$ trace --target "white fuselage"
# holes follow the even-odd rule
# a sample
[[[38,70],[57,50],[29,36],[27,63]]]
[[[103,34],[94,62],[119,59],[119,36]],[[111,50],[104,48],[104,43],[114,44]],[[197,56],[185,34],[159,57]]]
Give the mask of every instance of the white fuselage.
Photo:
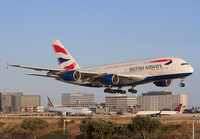
[[[79,69],[81,71],[94,72],[112,74],[121,75],[119,74],[134,76],[144,76],[144,79],[140,81],[130,80],[125,80],[118,83],[120,84],[113,85],[113,87],[134,86],[150,82],[157,81],[166,80],[170,79],[183,78],[192,74],[193,72],[193,68],[189,65],[182,59],[174,57],[160,57],[158,58],[146,59],[142,60],[126,62],[113,64],[104,65],[91,67],[87,68],[83,68]],[[78,81],[64,81],[66,82],[76,84],[93,87],[104,87],[99,84],[98,83],[94,84],[94,80],[91,79],[86,82]]]
[[[51,107],[47,109],[49,112],[54,112],[61,113],[61,114],[66,116],[66,114],[66,113],[74,115],[85,115],[92,114],[92,112],[89,108],[81,107]],[[63,114],[64,112],[65,114]]]

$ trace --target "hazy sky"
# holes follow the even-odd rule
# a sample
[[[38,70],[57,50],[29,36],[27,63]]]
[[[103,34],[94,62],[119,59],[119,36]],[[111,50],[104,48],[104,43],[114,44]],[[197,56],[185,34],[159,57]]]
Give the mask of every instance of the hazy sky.
[[[114,63],[163,56],[172,56],[181,58],[187,61],[195,69],[194,74],[185,80],[186,88],[179,88],[180,79],[175,80],[171,86],[166,88],[161,88],[157,87],[152,83],[135,87],[138,91],[137,95],[150,91],[166,90],[171,91],[175,94],[189,94],[189,107],[196,106],[200,106],[200,95],[199,91],[200,75],[200,66],[198,60],[200,60],[200,1],[196,0],[191,1],[185,0],[170,0],[166,1],[154,0],[142,0],[144,1],[128,0],[124,1],[120,0],[103,0],[99,1],[87,0],[76,0],[72,1],[64,0],[55,1],[51,0],[35,1],[28,1],[22,0],[14,1],[0,0],[0,41],[1,45],[0,58],[0,91],[5,92],[22,92],[26,95],[41,95],[41,99],[42,105],[46,105],[47,101],[46,97],[49,96],[52,100],[54,104],[61,104],[61,93],[77,93],[81,92],[94,93],[96,102],[105,102],[105,96],[110,94],[105,94],[102,88],[100,89],[76,86],[57,81],[51,78],[46,78],[29,76],[24,74],[31,73],[39,73],[36,71],[11,67],[7,71],[6,63],[55,68],[59,68],[56,58],[51,45],[50,40],[59,39],[66,48],[81,67],[85,67],[97,65]]]

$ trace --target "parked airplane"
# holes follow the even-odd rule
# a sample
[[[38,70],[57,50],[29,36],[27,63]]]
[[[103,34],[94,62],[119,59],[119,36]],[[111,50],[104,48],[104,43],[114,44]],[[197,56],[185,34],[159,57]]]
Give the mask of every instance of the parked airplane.
[[[62,116],[73,115],[88,115],[92,114],[92,112],[89,108],[83,107],[54,107],[53,103],[52,102],[49,97],[47,97],[48,101],[48,107],[50,108],[47,108],[47,111],[52,112],[58,113],[64,115]]]
[[[154,117],[164,115],[170,115],[180,113],[182,113],[182,108],[185,107],[181,104],[180,104],[173,110],[175,111],[161,111],[163,110],[159,111],[140,111],[136,114],[139,115],[151,115],[149,116]]]
[[[181,80],[180,87],[184,87],[185,85],[183,82],[185,78],[193,73],[193,68],[187,63],[182,59],[174,57],[163,57],[134,61],[113,64],[83,68],[81,68],[64,47],[59,40],[52,40],[51,42],[57,58],[60,68],[61,69],[48,68],[28,66],[18,65],[10,65],[7,63],[8,68],[10,66],[23,68],[32,69],[40,71],[48,71],[47,74],[27,74],[30,75],[47,77],[51,77],[64,82],[79,85],[91,87],[105,87],[104,92],[113,93],[120,93],[125,94],[126,92],[125,90],[121,90],[122,87],[131,86],[131,88],[127,91],[133,93],[137,93],[137,90],[133,90],[135,86],[152,82],[159,87],[165,87],[170,86],[174,79],[180,78]],[[118,89],[111,89],[115,87],[118,87]]]

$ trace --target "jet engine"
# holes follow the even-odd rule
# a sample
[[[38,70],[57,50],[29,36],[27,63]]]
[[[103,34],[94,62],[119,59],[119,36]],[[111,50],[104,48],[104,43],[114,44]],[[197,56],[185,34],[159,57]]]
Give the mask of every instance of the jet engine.
[[[66,73],[62,74],[61,78],[64,80],[69,81],[75,81],[80,79],[81,77],[81,75],[79,71],[73,70],[72,71],[64,72]]]
[[[173,81],[174,80],[165,80],[161,81],[154,81],[154,84],[159,87],[167,87],[171,85]]]
[[[68,116],[67,113],[68,112],[62,112],[62,116]]]
[[[100,82],[105,85],[114,85],[119,83],[119,77],[115,74],[110,74],[106,75],[102,77],[101,76]]]

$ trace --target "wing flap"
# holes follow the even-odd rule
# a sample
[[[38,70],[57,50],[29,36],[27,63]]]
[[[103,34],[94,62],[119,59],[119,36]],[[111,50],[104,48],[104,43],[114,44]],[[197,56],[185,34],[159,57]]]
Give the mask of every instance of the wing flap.
[[[127,84],[141,81],[145,79],[147,77],[143,75],[124,74],[115,74],[119,76],[119,84]],[[93,79],[97,80],[101,78],[103,76],[109,74],[109,73],[92,72],[88,71],[79,71],[81,74],[81,78],[82,82],[89,81],[87,80]]]
[[[53,75],[43,74],[25,74],[28,75],[35,76],[46,77],[57,78],[58,76],[57,75]]]
[[[147,77],[143,75],[139,75],[127,74],[117,74],[119,77],[119,84],[126,84],[138,82],[143,80]]]
[[[97,80],[103,76],[107,74],[107,73],[94,72],[88,71],[84,71],[78,70],[81,74],[81,79],[82,83],[87,81],[91,79],[93,80]]]

